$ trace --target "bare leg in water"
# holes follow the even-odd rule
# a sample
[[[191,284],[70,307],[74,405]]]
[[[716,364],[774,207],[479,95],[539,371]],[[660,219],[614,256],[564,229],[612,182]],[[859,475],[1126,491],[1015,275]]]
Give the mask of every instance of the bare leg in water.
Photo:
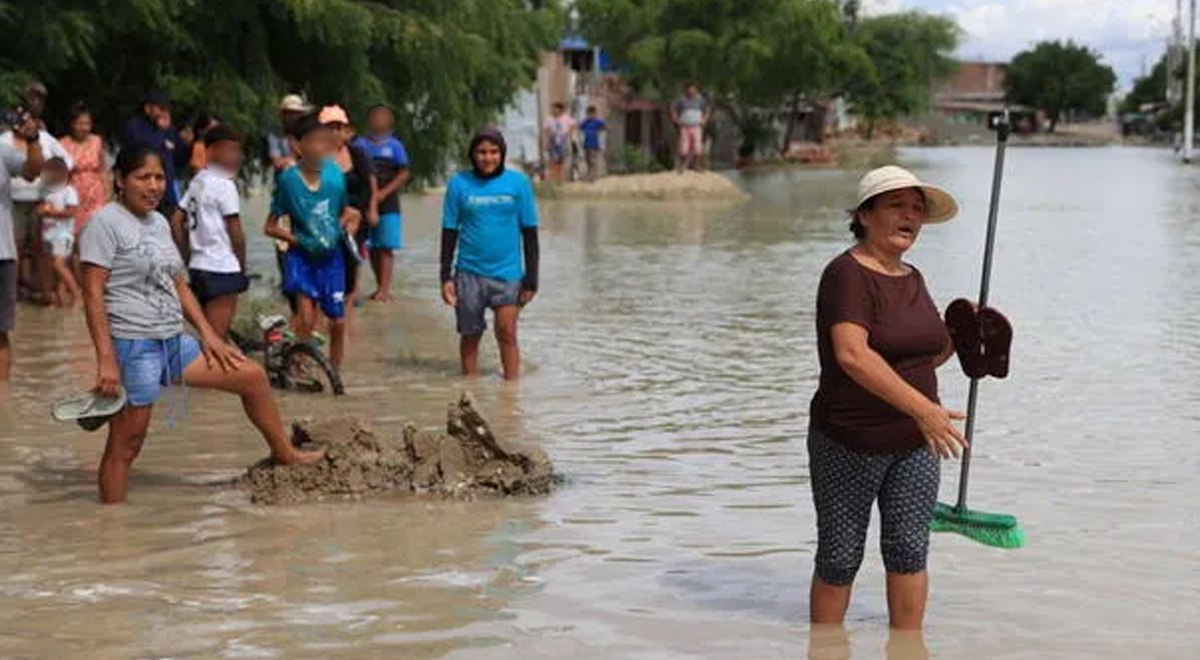
[[[302,452],[295,448],[286,432],[282,418],[272,396],[266,373],[258,363],[250,361],[243,362],[236,371],[226,372],[216,365],[210,367],[202,357],[193,361],[183,372],[183,380],[190,387],[217,389],[239,395],[247,416],[260,433],[270,450],[272,459],[279,464],[289,464],[317,459],[322,456],[323,452]]]
[[[462,373],[465,376],[479,376],[479,349],[482,338],[482,335],[463,335],[460,339],[460,357]]]
[[[505,380],[517,380],[520,376],[520,354],[517,335],[517,327],[520,307],[514,305],[494,308],[495,335],[498,344],[503,367]]]
[[[921,630],[928,596],[928,573],[923,571],[911,574],[889,573],[887,577],[887,592],[890,626],[898,630]],[[843,622],[851,594],[851,585],[832,585],[814,576],[810,595],[811,623],[839,625]]]

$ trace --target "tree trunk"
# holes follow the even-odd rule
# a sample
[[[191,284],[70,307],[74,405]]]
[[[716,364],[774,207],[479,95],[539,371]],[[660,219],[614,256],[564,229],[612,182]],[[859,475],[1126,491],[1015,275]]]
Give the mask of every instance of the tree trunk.
[[[786,130],[785,131],[779,153],[781,157],[786,156],[789,150],[793,137],[798,114],[800,98],[798,93],[792,95],[789,111],[789,116]]]

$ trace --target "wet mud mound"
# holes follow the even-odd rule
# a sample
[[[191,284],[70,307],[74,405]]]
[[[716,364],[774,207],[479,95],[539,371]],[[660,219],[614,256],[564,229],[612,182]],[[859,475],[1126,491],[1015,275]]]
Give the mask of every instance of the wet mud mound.
[[[405,426],[400,438],[387,439],[354,418],[341,418],[318,422],[300,422],[295,425],[295,441],[305,449],[323,449],[326,455],[318,461],[285,467],[266,460],[251,467],[237,484],[248,491],[253,502],[260,504],[287,504],[336,499],[353,499],[394,492],[466,499],[513,496],[537,496],[549,493],[560,481],[546,455],[536,448],[514,448],[496,437],[467,394],[449,407],[446,431],[421,431],[411,424]]]
[[[674,200],[701,200],[744,201],[750,197],[729,179],[717,173],[687,171],[682,173],[668,172],[604,177],[594,182],[576,182],[559,185],[554,190],[563,197]]]

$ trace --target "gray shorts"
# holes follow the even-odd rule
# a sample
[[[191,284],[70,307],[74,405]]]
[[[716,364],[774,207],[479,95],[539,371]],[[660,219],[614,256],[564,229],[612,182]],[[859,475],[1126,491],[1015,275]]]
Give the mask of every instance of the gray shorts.
[[[480,335],[487,329],[486,310],[501,307],[518,305],[522,288],[521,281],[504,281],[460,271],[455,276],[457,299],[456,313],[458,334],[466,336]]]
[[[0,260],[0,333],[9,333],[15,328],[15,322],[18,288],[17,265],[16,260]]]

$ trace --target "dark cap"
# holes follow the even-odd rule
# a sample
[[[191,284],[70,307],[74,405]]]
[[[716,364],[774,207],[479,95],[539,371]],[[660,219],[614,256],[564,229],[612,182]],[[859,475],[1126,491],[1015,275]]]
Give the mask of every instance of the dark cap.
[[[167,107],[170,103],[170,99],[168,95],[160,90],[153,90],[143,94],[141,101],[143,105],[156,105],[162,107]]]

